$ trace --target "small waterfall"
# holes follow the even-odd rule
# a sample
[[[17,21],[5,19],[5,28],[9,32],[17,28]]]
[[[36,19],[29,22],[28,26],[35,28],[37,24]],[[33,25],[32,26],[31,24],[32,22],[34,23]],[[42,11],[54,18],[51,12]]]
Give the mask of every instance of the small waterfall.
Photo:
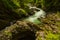
[[[37,24],[41,22],[37,19],[40,18],[42,18],[40,17],[45,18],[45,13],[46,15],[45,11],[42,10],[42,9],[34,7],[30,7],[30,9],[33,9],[31,8],[36,9],[40,11],[35,11],[35,14],[27,18],[26,20],[34,23],[38,23]]]

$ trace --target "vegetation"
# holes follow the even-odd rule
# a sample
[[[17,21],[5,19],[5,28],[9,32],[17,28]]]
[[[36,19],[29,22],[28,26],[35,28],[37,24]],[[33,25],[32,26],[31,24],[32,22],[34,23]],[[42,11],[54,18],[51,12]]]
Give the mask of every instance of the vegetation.
[[[0,0],[0,40],[60,40],[60,0]],[[40,8],[46,12],[45,18],[40,18],[39,16],[38,20],[36,20],[33,22],[31,22],[28,20],[24,20],[27,18],[28,19],[28,17],[30,17],[35,14],[34,13],[31,8],[30,10],[29,8],[31,5],[32,7],[35,6],[38,8]]]

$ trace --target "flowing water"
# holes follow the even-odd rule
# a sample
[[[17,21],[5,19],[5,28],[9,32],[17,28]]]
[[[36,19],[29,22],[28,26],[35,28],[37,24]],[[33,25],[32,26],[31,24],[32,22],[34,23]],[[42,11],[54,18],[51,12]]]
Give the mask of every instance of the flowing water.
[[[41,22],[38,20],[38,18],[42,18],[40,17],[45,18],[45,13],[46,15],[45,11],[42,10],[42,9],[34,7],[32,7],[29,9],[33,8],[38,10],[40,11],[35,11],[35,14],[27,18],[26,20],[37,24]]]

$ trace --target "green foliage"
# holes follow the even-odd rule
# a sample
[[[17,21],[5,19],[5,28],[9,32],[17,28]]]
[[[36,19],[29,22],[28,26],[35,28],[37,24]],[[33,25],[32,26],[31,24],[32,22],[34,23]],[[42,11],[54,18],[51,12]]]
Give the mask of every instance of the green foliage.
[[[48,33],[46,36],[46,40],[59,40],[59,35],[57,34]]]
[[[2,1],[4,5],[7,9],[10,9],[18,14],[21,15],[19,11],[21,11],[18,9],[22,8],[23,9],[28,13],[28,11],[27,12],[25,8],[27,7],[27,9],[28,9],[27,4],[31,3],[31,4],[41,8],[45,10],[47,9],[47,10],[51,9],[51,6],[53,10],[56,6],[56,8],[57,10],[58,8],[57,7],[59,7],[60,5],[59,0],[2,0]],[[24,13],[23,10],[22,12]],[[16,11],[17,11],[18,12],[16,12]]]

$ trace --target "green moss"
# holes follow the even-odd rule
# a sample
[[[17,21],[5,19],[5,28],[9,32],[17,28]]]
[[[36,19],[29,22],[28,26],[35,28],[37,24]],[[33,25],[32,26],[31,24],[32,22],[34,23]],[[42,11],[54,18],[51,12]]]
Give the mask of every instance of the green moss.
[[[46,40],[59,40],[59,35],[57,34],[48,33],[46,36]]]

